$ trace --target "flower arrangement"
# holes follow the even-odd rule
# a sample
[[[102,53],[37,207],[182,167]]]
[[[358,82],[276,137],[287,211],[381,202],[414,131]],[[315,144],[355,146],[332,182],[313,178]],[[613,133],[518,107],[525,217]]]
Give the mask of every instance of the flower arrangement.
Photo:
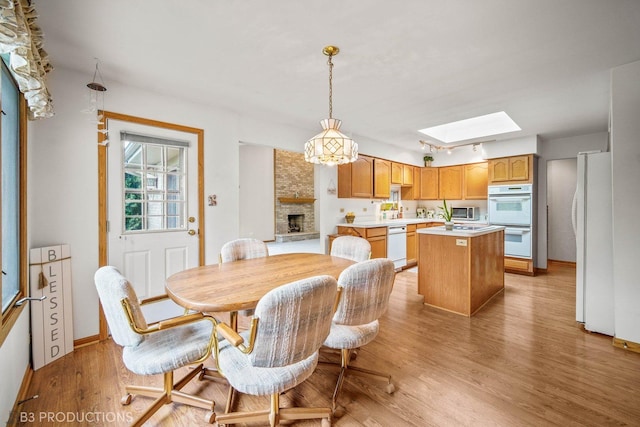
[[[435,159],[430,155],[425,155],[423,158],[425,166],[430,166],[432,161]]]
[[[355,219],[355,215],[354,212],[347,212],[345,216],[345,219],[347,223],[353,223]]]

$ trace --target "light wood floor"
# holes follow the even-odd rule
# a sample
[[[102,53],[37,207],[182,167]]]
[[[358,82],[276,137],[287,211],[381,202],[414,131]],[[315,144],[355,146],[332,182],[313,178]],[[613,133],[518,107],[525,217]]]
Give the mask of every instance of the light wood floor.
[[[397,389],[394,395],[387,395],[381,383],[358,376],[350,376],[345,383],[341,401],[347,413],[333,423],[337,426],[572,426],[640,425],[640,354],[612,347],[610,337],[583,332],[575,323],[575,269],[567,266],[553,266],[548,273],[532,277],[506,274],[506,289],[471,319],[423,306],[417,292],[416,273],[404,272],[397,275],[390,308],[381,322],[381,332],[376,340],[361,350],[355,363],[390,372]],[[150,399],[137,397],[129,407],[119,405],[124,383],[161,384],[161,377],[143,378],[130,374],[122,364],[119,348],[110,341],[81,348],[35,373],[28,393],[41,396],[21,404],[20,410],[38,415],[42,412],[101,413],[110,418],[130,412],[137,413],[150,404]],[[328,407],[336,371],[321,365],[309,380],[283,397],[284,402]],[[149,425],[166,426],[186,426],[203,425],[204,410],[173,405],[164,407],[150,420]],[[223,381],[196,381],[185,388],[216,400],[216,410],[223,411],[227,390]],[[238,407],[268,408],[267,399],[241,396]],[[298,422],[299,426],[319,425],[319,422]],[[126,422],[103,423],[93,425],[126,425]],[[61,423],[36,423],[40,425],[65,425]]]

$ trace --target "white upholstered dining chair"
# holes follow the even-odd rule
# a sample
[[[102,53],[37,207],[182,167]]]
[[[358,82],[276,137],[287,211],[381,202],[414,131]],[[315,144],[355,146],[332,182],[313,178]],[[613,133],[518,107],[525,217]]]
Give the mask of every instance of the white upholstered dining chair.
[[[219,263],[229,262],[246,259],[251,259],[265,257],[269,255],[268,251],[268,247],[266,243],[260,240],[252,238],[240,238],[228,242],[223,245],[220,252],[219,259]],[[238,313],[243,316],[249,316],[253,315],[253,309],[247,309],[245,310],[240,310]],[[232,315],[231,322],[235,323],[236,321]]]
[[[358,262],[364,261],[370,259],[371,253],[371,245],[366,239],[354,236],[339,236],[332,241],[330,255],[348,259]]]
[[[134,421],[133,426],[143,425],[162,405],[177,402],[209,410],[204,419],[212,424],[215,415],[213,401],[181,392],[181,388],[197,375],[202,374],[204,370],[203,363],[211,354],[215,339],[215,320],[208,316],[198,313],[178,317],[147,325],[134,289],[130,283],[115,267],[107,266],[99,268],[95,275],[95,282],[99,297],[113,340],[123,348],[122,356],[125,366],[132,372],[139,375],[164,374],[163,388],[127,385],[125,395],[120,401],[124,405],[131,403],[132,393],[155,398],[154,403]],[[174,370],[192,364],[200,364],[174,385],[173,378]]]
[[[263,241],[252,238],[240,238],[225,243],[221,248],[219,260],[221,262],[228,262],[245,259],[250,259],[268,256],[268,246]]]
[[[353,350],[372,342],[378,334],[379,328],[379,319],[386,311],[395,278],[394,264],[391,260],[384,258],[378,258],[360,262],[346,268],[339,277],[338,286],[340,297],[332,322],[330,334],[324,342],[324,346],[340,351],[341,355],[340,372],[337,380],[332,399],[332,409],[335,414],[338,408],[337,402],[346,374],[350,372],[378,377],[387,381],[386,391],[391,394],[395,391],[390,375],[383,373],[350,365]]]
[[[321,418],[323,426],[330,425],[331,408],[280,408],[279,395],[303,382],[313,373],[318,361],[318,351],[329,333],[337,291],[337,282],[332,276],[324,275],[300,280],[276,288],[267,293],[257,304],[250,329],[240,335],[225,323],[219,323],[215,329],[226,338],[216,349],[215,359],[219,371],[236,391],[247,394],[271,397],[270,409],[246,412],[236,412],[216,415],[216,422],[223,424],[266,421],[272,426],[279,425],[280,420],[291,420]]]

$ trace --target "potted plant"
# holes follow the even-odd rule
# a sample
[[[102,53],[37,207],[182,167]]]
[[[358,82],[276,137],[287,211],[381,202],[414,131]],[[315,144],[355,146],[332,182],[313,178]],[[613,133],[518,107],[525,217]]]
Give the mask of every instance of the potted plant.
[[[451,206],[448,207],[446,203],[446,199],[443,199],[443,206],[439,207],[443,212],[443,217],[445,221],[445,229],[448,230],[452,230],[453,228],[452,213],[453,213],[452,208]]]
[[[430,155],[425,155],[423,158],[425,167],[429,167],[431,166],[431,162],[435,159]]]

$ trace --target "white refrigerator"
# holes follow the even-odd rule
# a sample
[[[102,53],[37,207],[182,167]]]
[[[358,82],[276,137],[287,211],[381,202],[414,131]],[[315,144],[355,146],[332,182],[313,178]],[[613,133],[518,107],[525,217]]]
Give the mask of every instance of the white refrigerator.
[[[612,185],[611,156],[609,152],[578,153],[577,162],[577,187],[574,199],[574,210],[573,215],[576,240],[576,320],[584,324],[585,330],[614,336],[613,252],[612,231]]]

